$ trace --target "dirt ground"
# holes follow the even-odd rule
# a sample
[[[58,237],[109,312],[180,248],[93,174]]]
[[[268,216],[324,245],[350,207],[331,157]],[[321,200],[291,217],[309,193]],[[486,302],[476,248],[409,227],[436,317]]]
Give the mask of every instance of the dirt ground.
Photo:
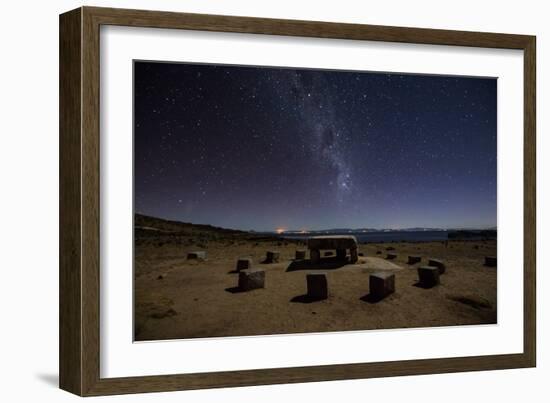
[[[254,239],[225,235],[199,239],[189,235],[160,233],[136,238],[135,253],[135,337],[137,341],[171,339],[377,329],[486,324],[497,323],[497,268],[484,266],[484,256],[496,256],[496,241],[448,241],[447,246],[444,242],[361,244],[359,262],[342,266],[327,258],[325,267],[314,268],[307,264],[292,264],[296,249],[306,249],[301,242],[267,239]],[[244,292],[236,292],[238,274],[235,270],[237,258],[251,255],[254,267],[266,270],[265,288]],[[369,273],[388,270],[395,273],[395,293],[376,303],[369,300]],[[418,287],[417,267],[427,264],[428,257],[444,260],[447,268],[440,285],[430,289]],[[321,271],[327,274],[329,295],[327,300],[311,302],[300,297],[306,295],[306,274]],[[280,263],[262,264],[268,250],[280,251]],[[204,250],[207,254],[206,260],[187,260],[187,251]],[[408,255],[422,255],[422,262],[412,265],[406,264]],[[387,252],[398,254],[397,259],[389,261],[385,259]]]

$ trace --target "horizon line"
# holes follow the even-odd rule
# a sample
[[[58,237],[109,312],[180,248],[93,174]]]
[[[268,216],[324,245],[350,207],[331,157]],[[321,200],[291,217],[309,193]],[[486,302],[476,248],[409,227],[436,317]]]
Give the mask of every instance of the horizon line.
[[[358,232],[368,230],[371,232],[380,231],[403,231],[417,228],[421,229],[445,231],[456,230],[497,230],[497,225],[492,225],[471,227],[454,227],[452,226],[444,227],[424,226],[418,225],[396,228],[398,227],[371,227],[367,226],[361,227],[344,227],[340,228],[336,227],[317,229],[287,229],[280,227],[268,230],[266,229],[244,229],[230,228],[211,224],[191,222],[181,221],[181,219],[166,218],[142,213],[134,211],[134,215],[139,215],[161,220],[177,222],[183,224],[198,225],[202,225],[238,231],[262,233],[274,233],[278,234],[291,233],[304,233],[323,232],[337,230],[342,230],[352,232]]]

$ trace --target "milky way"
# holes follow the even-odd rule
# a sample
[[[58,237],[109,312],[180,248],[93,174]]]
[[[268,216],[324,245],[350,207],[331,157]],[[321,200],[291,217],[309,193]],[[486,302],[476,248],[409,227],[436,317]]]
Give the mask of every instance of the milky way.
[[[402,228],[406,227],[481,228],[496,226],[496,79],[233,66],[142,62],[135,62],[135,94],[134,167],[136,212],[172,219],[239,229],[271,230],[275,228],[310,229],[351,227]]]

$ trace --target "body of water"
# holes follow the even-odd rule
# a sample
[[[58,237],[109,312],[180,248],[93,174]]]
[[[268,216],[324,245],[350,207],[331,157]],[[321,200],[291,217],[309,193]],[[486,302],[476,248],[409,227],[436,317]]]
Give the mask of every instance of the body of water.
[[[355,236],[358,242],[362,243],[366,242],[370,243],[393,242],[418,242],[441,241],[448,240],[448,231],[391,231],[389,232],[348,232],[344,233],[340,232],[328,233],[302,234],[283,234],[282,237],[290,239],[306,239],[313,236],[328,235],[351,235]]]

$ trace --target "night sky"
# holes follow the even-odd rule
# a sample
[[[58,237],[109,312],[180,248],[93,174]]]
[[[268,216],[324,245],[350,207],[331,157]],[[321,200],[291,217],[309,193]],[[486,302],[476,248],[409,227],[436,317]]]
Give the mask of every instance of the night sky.
[[[497,144],[496,101],[497,79],[235,66],[141,62],[134,63],[135,106],[134,155],[135,211],[157,217],[245,230],[356,228],[395,228],[422,227],[455,228],[486,228],[496,226],[496,148]]]

